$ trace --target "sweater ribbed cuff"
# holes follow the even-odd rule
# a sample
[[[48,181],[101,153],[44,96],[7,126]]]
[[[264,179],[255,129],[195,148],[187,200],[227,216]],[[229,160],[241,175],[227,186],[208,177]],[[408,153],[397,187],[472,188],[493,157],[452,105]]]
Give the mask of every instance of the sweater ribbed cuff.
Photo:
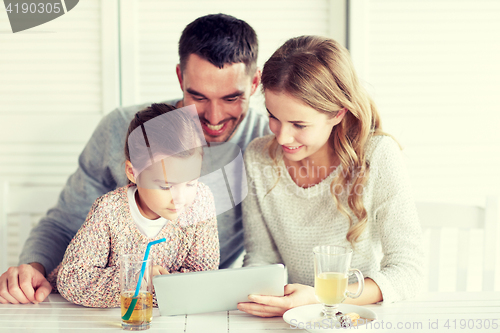
[[[370,272],[365,275],[365,278],[369,278],[373,280],[377,284],[380,289],[382,293],[383,301],[385,303],[392,303],[398,300],[398,295],[396,291],[395,291],[391,282],[383,273],[379,272]]]

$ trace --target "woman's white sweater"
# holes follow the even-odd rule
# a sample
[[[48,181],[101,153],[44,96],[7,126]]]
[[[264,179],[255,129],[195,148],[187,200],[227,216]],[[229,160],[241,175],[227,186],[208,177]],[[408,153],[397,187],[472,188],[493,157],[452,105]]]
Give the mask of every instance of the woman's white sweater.
[[[336,174],[343,169],[339,167],[318,184],[308,188],[298,187],[288,172],[301,171],[293,169],[287,170],[279,152],[278,157],[278,166],[282,171],[277,184],[278,174],[266,146],[275,136],[269,135],[252,141],[245,152],[245,165],[248,177],[249,194],[243,202],[243,218],[246,255],[244,261],[245,266],[284,263],[288,270],[289,283],[299,283],[314,286],[313,246],[328,244],[350,246],[346,238],[350,220],[337,210],[330,191],[330,185]],[[369,175],[364,187],[357,189],[363,193],[363,203],[368,215],[368,225],[355,245],[351,267],[360,269],[365,277],[373,279],[381,289],[384,302],[392,302],[414,297],[423,284],[423,251],[421,229],[400,149],[395,141],[387,136],[374,136],[367,144],[366,156],[369,163]],[[347,205],[347,190],[339,197],[353,220],[358,221]],[[355,277],[351,276],[350,283],[355,282]]]

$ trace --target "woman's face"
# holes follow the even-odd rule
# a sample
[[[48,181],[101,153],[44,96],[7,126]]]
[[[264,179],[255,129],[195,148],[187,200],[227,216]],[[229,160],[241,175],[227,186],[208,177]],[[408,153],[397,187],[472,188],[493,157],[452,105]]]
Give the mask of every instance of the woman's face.
[[[181,212],[185,210],[194,200],[197,191],[198,179],[200,175],[202,160],[201,154],[195,154],[187,158],[171,157],[164,158],[150,166],[140,173],[139,177],[130,180],[137,184],[138,194],[137,202],[142,214],[149,219],[155,219],[160,216],[170,220],[175,220]]]
[[[291,161],[301,161],[306,158],[314,158],[328,152],[328,140],[334,126],[338,124],[342,119],[345,112],[345,108],[334,117],[331,117],[305,104],[301,101],[285,93],[277,92],[265,90],[265,101],[266,107],[269,113],[269,125],[283,151],[285,158]]]

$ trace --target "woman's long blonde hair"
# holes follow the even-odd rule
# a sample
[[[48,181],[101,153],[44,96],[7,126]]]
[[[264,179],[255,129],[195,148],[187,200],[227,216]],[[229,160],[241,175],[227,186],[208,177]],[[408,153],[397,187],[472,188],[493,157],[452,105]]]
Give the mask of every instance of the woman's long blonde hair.
[[[345,238],[354,246],[367,224],[367,212],[364,206],[359,188],[365,185],[369,172],[369,165],[366,159],[366,145],[369,138],[374,135],[384,134],[381,129],[379,114],[373,101],[359,82],[354,70],[348,51],[333,39],[317,36],[301,36],[289,40],[278,49],[264,65],[262,76],[263,91],[268,90],[279,93],[285,93],[304,102],[308,106],[334,117],[342,107],[348,110],[340,123],[334,126],[329,140],[340,161],[342,172],[338,172],[330,187],[334,202],[341,213],[350,219],[350,227]],[[348,205],[359,222],[354,222],[351,216],[340,200],[340,196],[345,189],[348,193]],[[278,144],[275,138],[269,147],[269,153],[277,166]]]

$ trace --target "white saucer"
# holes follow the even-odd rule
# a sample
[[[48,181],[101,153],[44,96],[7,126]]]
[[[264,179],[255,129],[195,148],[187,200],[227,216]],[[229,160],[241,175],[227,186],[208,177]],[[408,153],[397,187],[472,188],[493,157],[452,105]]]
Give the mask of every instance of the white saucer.
[[[315,329],[311,324],[307,324],[318,318],[322,315],[323,304],[314,304],[297,307],[289,310],[284,313],[283,318],[286,323],[290,324],[290,327],[296,329],[305,329],[309,332],[316,333],[337,332],[340,330],[334,327],[328,328],[321,328],[317,325]],[[360,306],[344,304],[340,304],[338,308],[343,314],[354,312],[360,315],[360,317],[371,320],[377,320],[377,315],[371,310]],[[358,326],[362,326],[363,324],[358,322]]]

